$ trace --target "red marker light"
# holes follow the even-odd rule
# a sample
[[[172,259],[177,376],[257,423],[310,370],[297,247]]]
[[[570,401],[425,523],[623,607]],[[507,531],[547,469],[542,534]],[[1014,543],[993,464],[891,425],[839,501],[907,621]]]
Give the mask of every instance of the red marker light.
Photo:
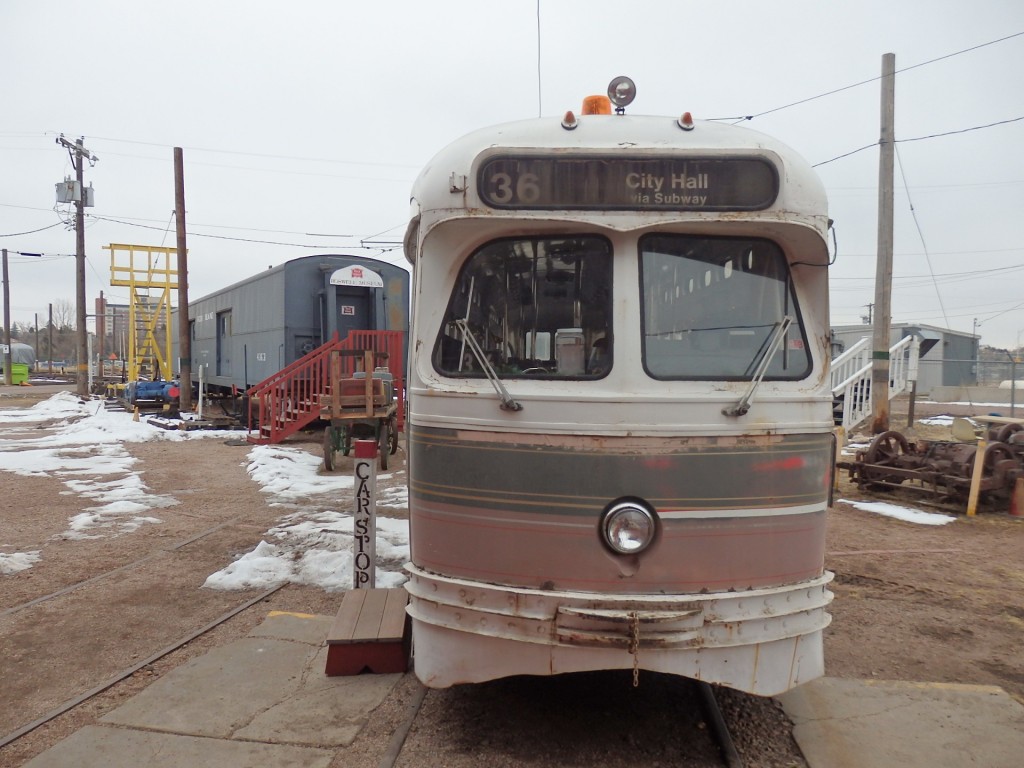
[[[686,131],[694,130],[694,125],[692,116],[690,112],[684,112],[681,117],[676,121],[679,127]]]

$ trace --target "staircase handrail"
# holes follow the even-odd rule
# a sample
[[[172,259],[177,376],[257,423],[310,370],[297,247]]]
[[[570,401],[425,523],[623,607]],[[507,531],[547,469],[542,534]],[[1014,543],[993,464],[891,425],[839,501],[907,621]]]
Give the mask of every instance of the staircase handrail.
[[[842,426],[848,431],[871,416],[873,405],[869,395],[872,370],[872,363],[867,354],[871,341],[869,337],[864,337],[834,360],[831,375],[833,398],[843,397]],[[889,400],[909,389],[909,382],[916,378],[919,341],[916,336],[906,336],[889,349],[890,364],[888,394]],[[851,372],[854,363],[865,361]],[[838,375],[844,376],[837,382]]]
[[[388,358],[390,371],[391,365],[402,366],[404,333],[400,331],[351,331],[342,342],[336,333],[330,341],[248,389],[246,393],[254,407],[249,408],[249,442],[277,443],[320,417],[322,399],[330,390],[330,362],[332,353],[341,350],[371,350]],[[404,371],[392,371],[395,392],[398,400],[396,418],[400,430],[404,425],[405,406]],[[352,376],[356,369],[355,358],[341,357],[342,377]],[[251,422],[255,414],[255,427]]]
[[[905,337],[890,348],[890,399],[895,396],[907,390],[910,379],[909,375],[911,367],[910,361],[913,356],[912,347],[918,338],[914,335]]]
[[[869,348],[871,341],[869,337],[864,337],[831,361],[831,379],[833,391],[854,375],[848,371],[858,371],[866,365],[870,365],[870,352]],[[840,384],[836,381],[841,377]]]

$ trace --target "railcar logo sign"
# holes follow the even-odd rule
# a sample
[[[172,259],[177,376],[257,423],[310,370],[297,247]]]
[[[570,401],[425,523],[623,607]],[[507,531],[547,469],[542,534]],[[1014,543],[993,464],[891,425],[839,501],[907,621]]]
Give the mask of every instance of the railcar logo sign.
[[[773,164],[763,157],[691,158],[669,157],[549,156],[498,156],[483,162],[478,175],[480,197],[487,206],[502,209],[704,210],[760,210],[771,206],[777,197],[779,186],[778,174]]]
[[[330,285],[340,285],[376,288],[384,288],[383,280],[379,274],[367,267],[358,265],[353,265],[337,270],[331,276]]]

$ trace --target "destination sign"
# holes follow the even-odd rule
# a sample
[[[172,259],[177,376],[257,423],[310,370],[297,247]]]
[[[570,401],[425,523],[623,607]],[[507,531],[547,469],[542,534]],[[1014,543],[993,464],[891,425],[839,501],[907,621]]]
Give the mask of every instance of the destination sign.
[[[777,198],[779,183],[775,167],[767,159],[746,157],[716,158],[577,156],[496,156],[483,163],[478,174],[480,196],[486,205],[500,209],[566,209],[702,211],[757,210],[769,207]]]

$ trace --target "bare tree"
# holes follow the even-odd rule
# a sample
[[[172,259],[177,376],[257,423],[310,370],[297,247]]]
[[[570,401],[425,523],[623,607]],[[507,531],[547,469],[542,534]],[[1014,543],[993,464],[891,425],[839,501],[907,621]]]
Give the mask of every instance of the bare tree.
[[[74,330],[76,323],[76,308],[74,302],[68,299],[59,299],[53,303],[53,321],[55,329],[59,331]]]

